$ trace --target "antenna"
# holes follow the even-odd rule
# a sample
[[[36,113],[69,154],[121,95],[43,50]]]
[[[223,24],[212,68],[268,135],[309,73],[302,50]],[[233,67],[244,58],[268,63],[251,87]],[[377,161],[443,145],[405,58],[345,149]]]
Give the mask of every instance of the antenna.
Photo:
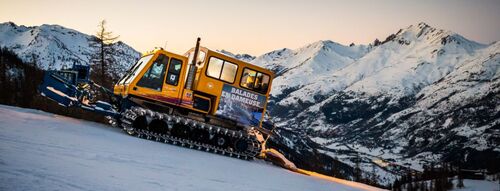
[[[168,41],[165,41],[164,48],[165,51],[167,46]]]

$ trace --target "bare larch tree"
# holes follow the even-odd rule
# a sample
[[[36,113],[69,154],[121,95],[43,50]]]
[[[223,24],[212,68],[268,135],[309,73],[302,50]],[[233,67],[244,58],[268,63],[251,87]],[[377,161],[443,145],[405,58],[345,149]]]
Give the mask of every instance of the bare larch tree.
[[[98,30],[95,36],[92,41],[92,45],[96,50],[96,54],[93,56],[92,63],[101,65],[99,69],[95,68],[96,72],[100,71],[98,75],[102,85],[108,86],[112,83],[106,81],[106,68],[111,64],[113,64],[114,60],[112,56],[114,51],[113,44],[120,36],[114,36],[113,33],[106,28],[106,20],[101,20],[98,26]]]

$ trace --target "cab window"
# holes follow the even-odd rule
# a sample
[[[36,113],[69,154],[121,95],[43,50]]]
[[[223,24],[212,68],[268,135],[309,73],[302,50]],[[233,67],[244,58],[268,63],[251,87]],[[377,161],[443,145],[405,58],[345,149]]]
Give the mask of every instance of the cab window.
[[[266,93],[268,89],[270,79],[269,75],[259,72],[256,71],[251,69],[245,68],[240,82],[240,86],[260,93],[265,94],[267,94]]]
[[[181,60],[174,58],[172,58],[170,62],[169,69],[167,74],[166,83],[172,85],[177,86],[178,84],[179,79],[182,67],[183,62]]]
[[[127,73],[123,78],[120,83],[121,84],[130,84],[132,80],[136,78],[137,76],[143,69],[151,59],[153,56],[153,54],[151,54],[140,59]]]
[[[207,68],[206,75],[229,83],[234,83],[238,67],[239,66],[235,64],[215,57],[210,57],[210,59]]]
[[[165,74],[165,69],[168,61],[168,57],[161,55],[160,55],[144,74],[141,79],[137,82],[137,86],[148,88],[158,91],[161,91]]]

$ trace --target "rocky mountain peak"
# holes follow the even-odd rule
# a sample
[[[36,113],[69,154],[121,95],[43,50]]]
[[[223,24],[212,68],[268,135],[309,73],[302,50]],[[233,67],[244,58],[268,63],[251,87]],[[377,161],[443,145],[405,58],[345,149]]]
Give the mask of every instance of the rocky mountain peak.
[[[247,62],[249,62],[256,58],[257,57],[247,54],[235,54],[229,51],[223,49],[221,50],[216,50],[216,51],[231,57]]]
[[[465,49],[470,52],[474,49],[483,48],[485,47],[485,45],[469,40],[462,36],[458,34],[448,30],[439,29],[422,22],[414,25],[411,25],[404,29],[400,29],[397,33],[389,35],[381,44],[390,43],[388,42],[396,43],[402,45],[409,45],[417,43],[424,43],[428,45],[445,46],[448,44],[454,44],[451,46],[461,47]]]

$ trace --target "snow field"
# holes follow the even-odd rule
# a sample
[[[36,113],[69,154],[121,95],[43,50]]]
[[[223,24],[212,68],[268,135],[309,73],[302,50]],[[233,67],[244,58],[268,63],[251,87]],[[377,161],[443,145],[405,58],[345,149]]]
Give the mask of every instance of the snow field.
[[[307,176],[288,171],[261,161],[245,161],[161,143],[131,137],[117,129],[100,124],[56,115],[35,110],[0,105],[0,190],[318,190],[360,190],[360,186],[372,190],[379,189],[356,183],[341,184]]]

